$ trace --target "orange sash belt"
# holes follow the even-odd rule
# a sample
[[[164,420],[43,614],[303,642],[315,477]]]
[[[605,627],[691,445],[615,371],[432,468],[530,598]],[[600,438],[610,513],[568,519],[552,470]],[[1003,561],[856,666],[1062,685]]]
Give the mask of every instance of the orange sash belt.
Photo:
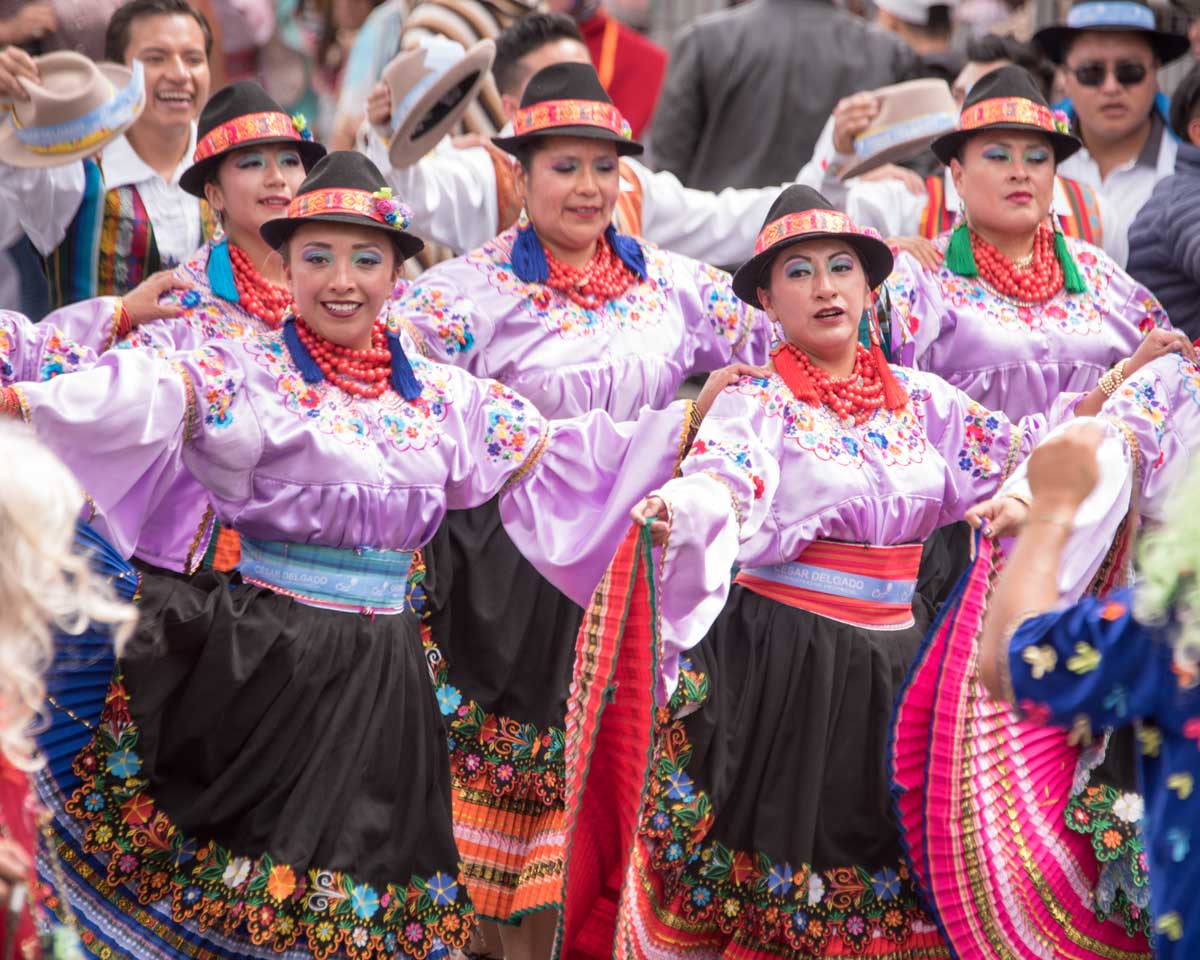
[[[788,563],[742,569],[735,578],[735,582],[762,596],[842,622],[877,629],[902,629],[913,625],[912,603],[922,552],[922,545],[871,546],[829,541],[815,541],[796,560]]]

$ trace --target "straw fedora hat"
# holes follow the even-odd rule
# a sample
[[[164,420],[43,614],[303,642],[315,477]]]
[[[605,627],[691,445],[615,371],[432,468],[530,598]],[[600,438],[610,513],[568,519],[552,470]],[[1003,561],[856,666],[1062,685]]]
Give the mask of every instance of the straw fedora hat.
[[[417,45],[403,51],[384,68],[381,80],[390,90],[393,107],[390,128],[377,131],[388,146],[389,161],[394,168],[403,168],[415,162],[431,150],[458,122],[476,97],[490,70],[495,54],[495,44],[490,39],[480,40],[465,51],[462,45],[443,36],[430,35],[422,37]]]
[[[97,64],[81,54],[71,51],[58,51],[36,58],[39,81],[19,79],[30,100],[5,103],[10,116],[0,127],[0,162],[15,167],[33,168],[61,166],[94,154],[129,128],[141,113],[145,103],[145,89],[141,64],[135,61],[133,68],[109,63]]]
[[[854,139],[855,162],[840,174],[843,180],[858,176],[885,164],[912,159],[926,150],[933,139],[954,128],[958,119],[958,108],[948,84],[942,79],[918,79],[878,89],[873,93],[881,102],[880,111],[872,126]]]

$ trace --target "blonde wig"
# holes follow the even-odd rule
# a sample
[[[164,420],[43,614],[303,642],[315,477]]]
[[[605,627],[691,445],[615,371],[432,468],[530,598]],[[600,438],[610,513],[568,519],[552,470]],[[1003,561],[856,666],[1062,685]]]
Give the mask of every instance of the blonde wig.
[[[1173,636],[1175,662],[1181,679],[1193,686],[1200,677],[1200,579],[1197,575],[1200,571],[1200,456],[1193,457],[1184,481],[1176,488],[1165,512],[1166,519],[1160,527],[1145,535],[1140,546],[1140,561],[1134,614],[1144,623],[1162,624],[1174,618],[1177,631]]]
[[[127,636],[135,618],[134,608],[117,600],[108,582],[91,571],[87,558],[74,548],[74,528],[85,498],[71,473],[22,424],[0,421],[0,463],[5,464],[0,489],[0,751],[16,766],[29,771],[41,765],[35,753],[34,734],[45,717],[45,673],[54,657],[54,631],[77,635],[93,624],[111,626],[118,645]]]

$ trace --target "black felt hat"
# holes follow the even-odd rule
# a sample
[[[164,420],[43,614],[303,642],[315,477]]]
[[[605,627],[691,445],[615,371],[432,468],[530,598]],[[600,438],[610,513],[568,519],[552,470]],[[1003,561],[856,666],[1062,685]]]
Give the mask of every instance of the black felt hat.
[[[1136,32],[1146,34],[1159,62],[1166,64],[1184,55],[1190,49],[1190,41],[1186,35],[1160,29],[1155,12],[1150,6],[1133,0],[1083,0],[1074,4],[1067,14],[1066,23],[1043,28],[1034,35],[1033,41],[1053,63],[1061,65],[1073,38],[1081,32]]]
[[[1058,120],[1030,73],[1018,65],[1009,65],[987,74],[972,86],[964,102],[956,129],[940,136],[931,143],[931,150],[943,164],[948,164],[969,138],[985,130],[1012,130],[1042,134],[1050,140],[1058,164],[1075,153],[1081,146],[1080,141],[1066,130],[1065,123]]]
[[[605,90],[593,66],[586,64],[570,62],[553,64],[537,72],[528,82],[519,109],[513,119],[513,136],[493,138],[493,142],[503,150],[514,154],[531,141],[548,136],[571,136],[615,142],[618,155],[637,155],[643,152],[643,146],[632,139],[631,128]]]
[[[232,151],[255,145],[286,143],[294,145],[308,171],[327,153],[325,147],[313,140],[301,116],[294,120],[256,81],[242,80],[225,86],[210,97],[198,120],[197,144],[193,156],[193,164],[180,176],[180,186],[192,196],[203,197],[205,184],[209,181],[224,156]]]
[[[278,250],[300,226],[316,222],[340,223],[369,227],[383,231],[389,236],[401,257],[407,259],[419,253],[425,245],[421,239],[406,231],[411,218],[411,211],[393,196],[380,171],[365,155],[352,151],[334,151],[316,163],[289,205],[286,217],[270,220],[260,226],[260,234],[267,243]]]
[[[735,294],[745,302],[761,308],[757,290],[764,285],[772,263],[783,249],[801,241],[821,239],[837,239],[846,242],[858,255],[871,288],[879,286],[893,270],[893,253],[875,231],[857,227],[845,213],[834,210],[828,200],[810,186],[792,185],[783,190],[769,210],[756,242],[755,255],[741,266],[734,275],[732,284]]]

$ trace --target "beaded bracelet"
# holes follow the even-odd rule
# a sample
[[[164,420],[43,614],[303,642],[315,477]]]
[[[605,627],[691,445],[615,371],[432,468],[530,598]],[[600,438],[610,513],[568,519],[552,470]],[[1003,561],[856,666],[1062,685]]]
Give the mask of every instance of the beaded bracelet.
[[[1107,398],[1111,398],[1124,381],[1126,367],[1129,361],[1125,359],[1113,367],[1100,378],[1098,385]]]

